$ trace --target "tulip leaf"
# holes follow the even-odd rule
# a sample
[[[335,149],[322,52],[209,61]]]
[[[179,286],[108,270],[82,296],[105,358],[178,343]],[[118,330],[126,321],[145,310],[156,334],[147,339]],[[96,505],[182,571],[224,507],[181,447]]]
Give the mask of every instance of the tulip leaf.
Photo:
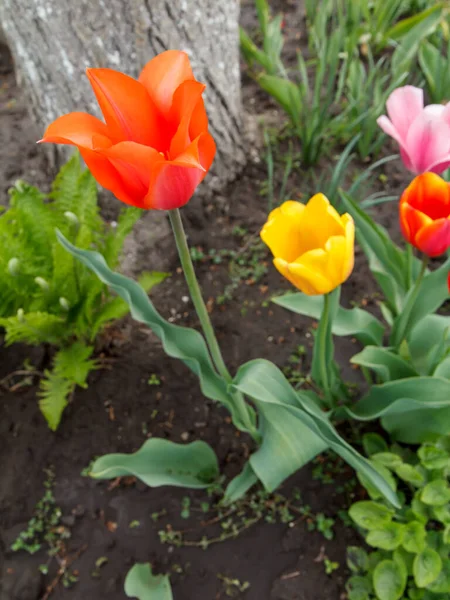
[[[391,343],[397,347],[404,338],[408,337],[421,320],[437,310],[449,296],[447,279],[450,268],[450,257],[446,262],[437,269],[424,277],[420,285],[418,292],[413,286],[409,291],[405,299],[401,314],[395,319],[391,336]]]
[[[366,346],[362,351],[351,358],[351,363],[372,369],[381,379],[384,382],[416,376],[418,374],[411,365],[404,359],[389,348],[373,346]]]
[[[326,399],[333,395],[340,382],[339,369],[334,360],[334,345],[332,333],[332,324],[334,320],[339,306],[340,292],[340,286],[324,297],[324,309],[321,315],[316,333],[311,366],[311,375],[313,380],[320,389],[324,391]],[[322,371],[322,365],[326,364],[326,370],[324,374]]]
[[[215,453],[207,443],[202,441],[196,441],[189,444],[178,444],[165,439],[151,438],[144,443],[139,450],[132,454],[119,453],[105,455],[95,460],[88,475],[96,479],[111,479],[123,476],[135,476],[150,487],[157,487],[167,485],[202,489],[210,486],[217,478],[219,474],[219,469]]]
[[[384,326],[379,320],[368,312],[359,308],[347,309],[340,306],[339,307],[332,323],[332,334],[338,336],[351,336],[356,338],[363,344],[381,345],[384,331]],[[272,300],[274,303],[294,312],[316,319],[320,318],[323,308],[323,296],[308,296],[302,293],[296,293],[275,297]]]
[[[149,326],[160,339],[166,353],[170,356],[181,360],[198,376],[201,389],[204,395],[225,405],[231,412],[235,426],[244,431],[250,431],[252,423],[245,423],[236,408],[233,397],[228,393],[227,384],[216,372],[212,363],[206,343],[202,335],[194,329],[180,326],[168,322],[158,313],[150,299],[142,288],[137,282],[111,270],[108,266],[103,256],[97,252],[79,249],[73,245],[57,230],[58,239],[64,248],[90,269],[129,305],[131,314],[135,320],[144,323]]]
[[[420,321],[413,329],[410,333],[408,339],[408,347],[411,359],[415,367],[423,375],[438,374],[435,370],[447,354],[450,347],[450,337],[448,334],[450,330],[450,317],[436,314],[429,314]]]
[[[380,419],[383,426],[394,438],[402,442],[415,444],[433,440],[437,437],[448,434],[450,430],[450,380],[438,377],[413,377],[373,386],[367,394],[351,408],[347,407],[344,409],[351,418],[364,421]]]
[[[258,482],[258,478],[249,461],[247,462],[240,474],[237,475],[228,485],[225,492],[224,499],[227,504],[232,503],[244,496],[250,488]]]
[[[273,473],[277,469],[289,474],[298,469],[300,460],[310,460],[310,457],[319,451],[321,446],[331,448],[356,470],[367,478],[383,495],[392,504],[399,506],[397,496],[376,469],[339,435],[330,422],[328,416],[321,411],[314,400],[312,395],[305,392],[297,392],[290,384],[277,366],[266,360],[258,359],[249,362],[240,367],[234,381],[234,385],[238,390],[252,398],[262,415],[262,425],[261,432],[263,439],[274,434],[275,442],[272,446],[277,453],[277,461],[269,456],[265,461],[254,459],[255,453],[250,460],[253,468],[261,480],[275,483],[277,477]],[[297,427],[288,428],[289,419],[284,415],[289,415],[293,421],[300,422],[305,426],[301,433]],[[299,449],[299,440],[305,446],[300,456]],[[301,438],[308,429],[310,433],[307,438]],[[283,447],[277,450],[276,443],[282,443]],[[274,407],[274,411],[266,410],[269,406]],[[313,441],[313,448],[308,447]]]
[[[294,123],[298,122],[302,109],[302,98],[298,86],[288,79],[274,75],[264,74],[264,73],[258,76],[257,80],[262,89],[272,96],[275,100],[285,111]]]
[[[403,252],[393,243],[388,234],[380,225],[376,224],[372,218],[354,202],[350,196],[341,191],[341,198],[344,206],[354,219],[356,227],[356,237],[368,260],[370,269],[382,289],[389,308],[394,314],[398,314],[401,310],[406,289],[406,260]]]
[[[417,25],[426,19],[430,15],[439,12],[439,18],[444,5],[443,3],[439,3],[409,17],[401,20],[387,31],[384,37],[386,41],[390,39],[394,40],[398,40],[402,37],[407,34]]]
[[[155,576],[152,572],[152,568],[150,563],[143,563],[139,564],[135,564],[129,571],[125,580],[125,594],[130,598],[137,598],[137,600],[173,600],[172,592],[168,575],[163,575]]]

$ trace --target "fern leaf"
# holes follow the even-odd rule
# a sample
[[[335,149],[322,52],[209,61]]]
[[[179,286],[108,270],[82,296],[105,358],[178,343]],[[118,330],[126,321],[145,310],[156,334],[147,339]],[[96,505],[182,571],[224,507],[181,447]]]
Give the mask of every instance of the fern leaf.
[[[61,213],[68,211],[73,212],[73,206],[74,200],[77,196],[78,181],[82,171],[79,152],[75,152],[65,165],[61,167],[53,183],[50,197],[55,203]]]
[[[134,207],[129,207],[122,210],[118,219],[116,227],[107,234],[102,252],[108,265],[113,269],[117,266],[125,239],[131,232],[134,226],[139,219],[143,212],[142,210]]]
[[[62,377],[56,373],[46,370],[45,376],[40,383],[40,389],[38,393],[39,399],[39,406],[42,413],[46,420],[49,427],[52,431],[56,431],[61,419],[63,412],[67,405],[69,397],[74,388],[73,382]]]
[[[65,320],[58,316],[47,313],[37,312],[32,312],[24,314],[0,319],[0,327],[5,328],[5,340],[8,345],[18,342],[25,342],[31,345],[38,345],[42,343],[57,343],[66,337],[67,333]]]
[[[86,345],[82,342],[78,341],[69,346],[59,350],[54,358],[54,374],[84,388],[87,388],[87,378],[90,372],[97,367],[97,361],[89,359],[92,355],[94,348]]]

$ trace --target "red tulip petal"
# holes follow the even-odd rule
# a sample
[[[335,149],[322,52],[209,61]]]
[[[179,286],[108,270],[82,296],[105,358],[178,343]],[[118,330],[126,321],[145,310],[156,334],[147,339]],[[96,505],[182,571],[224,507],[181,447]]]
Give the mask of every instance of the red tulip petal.
[[[131,141],[150,146],[159,150],[165,150],[168,145],[165,141],[164,124],[162,117],[158,112],[147,91],[143,85],[134,79],[122,73],[109,69],[88,69],[87,74],[105,119],[112,140],[116,143],[123,141]]]
[[[429,256],[432,257],[438,256],[444,253],[450,246],[450,219],[438,219],[425,227],[419,231],[416,237],[416,247]]]
[[[140,74],[139,81],[144,85],[153,101],[159,110],[166,116],[169,112],[171,107],[174,94],[177,88],[185,81],[194,79],[188,55],[184,52],[176,50],[169,50],[158,55],[148,62]]]
[[[122,201],[122,190],[126,191],[126,202],[142,208],[146,208],[145,198],[148,194],[152,172],[159,163],[164,164],[166,159],[156,150],[147,146],[141,145],[134,142],[124,141],[101,151],[101,155],[105,157],[114,168],[120,179],[121,185],[118,189],[118,193],[115,189],[108,188]]]
[[[447,283],[449,292],[450,294],[450,272],[449,272],[447,280]]]
[[[42,142],[67,144],[87,148],[93,148],[93,136],[99,136],[108,137],[108,128],[104,123],[95,117],[86,113],[80,112],[74,112],[59,117],[48,126],[41,141]]]
[[[420,211],[414,208],[406,201],[402,197],[400,204],[400,224],[403,234],[407,241],[413,245],[416,245],[416,236],[420,230],[432,224],[432,220],[426,215]]]
[[[428,216],[433,220],[445,218],[450,215],[450,185],[440,177],[434,173],[427,172],[416,177],[411,183],[405,191],[402,197],[402,201],[406,201],[410,206],[420,211]]]
[[[181,84],[176,91],[173,98],[173,103],[169,115],[168,120],[174,127],[174,135],[171,142],[169,154],[171,159],[174,159],[185,151],[193,141],[190,136],[191,122],[194,112],[200,100],[206,86],[196,81],[186,81]],[[198,130],[198,123],[195,123],[194,129]],[[207,126],[205,130],[200,132],[198,135],[207,131]]]
[[[215,153],[215,144],[211,135],[206,133],[200,136],[193,142],[187,150],[174,161],[157,164],[152,171],[149,193],[145,201],[147,208],[169,210],[183,206],[190,200],[200,182],[204,179],[212,163]]]

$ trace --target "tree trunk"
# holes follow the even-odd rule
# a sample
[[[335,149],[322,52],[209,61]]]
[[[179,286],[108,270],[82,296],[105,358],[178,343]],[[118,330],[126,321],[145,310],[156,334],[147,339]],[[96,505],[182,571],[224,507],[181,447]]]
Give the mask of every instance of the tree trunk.
[[[33,119],[41,131],[58,116],[76,110],[86,111],[98,115],[98,107],[85,74],[86,67],[108,67],[136,76],[147,61],[161,51],[172,48],[185,50],[190,56],[197,79],[207,84],[205,98],[209,115],[211,131],[217,143],[218,151],[208,184],[217,190],[236,175],[243,163],[239,59],[238,20],[239,0],[117,0],[0,0],[0,22],[14,58],[17,78],[27,95]],[[61,148],[47,145],[51,162],[59,163]]]

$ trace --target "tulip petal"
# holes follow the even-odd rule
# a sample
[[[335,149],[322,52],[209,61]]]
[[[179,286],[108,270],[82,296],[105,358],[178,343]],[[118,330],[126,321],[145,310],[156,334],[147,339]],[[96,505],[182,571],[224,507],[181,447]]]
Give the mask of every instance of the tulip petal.
[[[336,287],[335,281],[329,277],[328,266],[329,258],[326,252],[321,249],[317,249],[306,253],[296,261],[288,265],[288,269],[291,281],[304,293],[308,295],[319,295],[328,293]]]
[[[164,123],[162,118],[151,99],[145,87],[138,81],[122,73],[109,69],[87,69],[87,74],[105,119],[111,139],[116,143],[123,141],[132,141],[140,144],[147,145],[162,151],[166,150],[168,144],[164,131]]]
[[[423,90],[413,86],[403,86],[393,91],[390,95],[386,103],[387,111],[390,119],[401,140],[405,141],[410,127],[413,122],[421,113],[424,107]]]
[[[416,246],[416,236],[420,230],[427,227],[432,224],[432,219],[419,210],[414,208],[406,201],[404,201],[402,196],[399,209],[400,219],[400,225],[404,236],[408,242],[415,246]]]
[[[168,50],[156,56],[146,64],[139,77],[139,81],[144,85],[153,101],[157,107],[164,115],[168,115],[171,108],[174,94],[177,88],[185,81],[194,79],[194,77],[188,55],[184,52],[176,50]]]
[[[305,251],[302,236],[301,216],[305,209],[305,205],[299,202],[293,201],[286,201],[282,205],[271,212],[260,234],[263,241],[270,249],[273,255],[288,262],[292,262]]]
[[[431,165],[439,163],[443,156],[447,158],[450,150],[450,128],[440,117],[431,115],[423,112],[412,123],[407,135],[406,144],[411,161],[415,172],[422,173],[430,170]]]
[[[401,198],[401,202],[409,204],[413,208],[422,212],[433,220],[446,217],[450,215],[450,185],[435,173],[426,172],[416,177],[406,189]]]
[[[86,113],[80,112],[72,112],[58,118],[47,127],[41,142],[68,144],[86,148],[93,148],[93,135],[108,137],[108,128],[104,123],[95,117]]]
[[[327,241],[331,236],[344,235],[344,230],[340,216],[324,195],[319,193],[314,196],[309,200],[303,213],[301,223],[302,253],[319,248],[324,248]]]
[[[189,201],[198,186],[206,175],[213,161],[215,153],[215,143],[211,135],[207,133],[198,137],[182,155],[178,156],[176,160],[156,164],[154,169],[152,170],[149,191],[145,199],[146,208],[169,210],[183,206]]]
[[[444,253],[450,246],[450,218],[445,218],[434,221],[420,230],[416,236],[416,246],[424,253],[431,257],[435,257]]]
[[[168,119],[169,126],[174,126],[174,132],[176,132],[173,137],[170,146],[169,155],[171,159],[175,159],[178,155],[182,154],[192,141],[190,137],[191,121],[195,110],[201,98],[205,85],[198,82],[190,80],[182,83],[176,91],[173,98],[173,102]],[[206,124],[206,129],[200,132],[196,137],[207,131],[208,127]]]

